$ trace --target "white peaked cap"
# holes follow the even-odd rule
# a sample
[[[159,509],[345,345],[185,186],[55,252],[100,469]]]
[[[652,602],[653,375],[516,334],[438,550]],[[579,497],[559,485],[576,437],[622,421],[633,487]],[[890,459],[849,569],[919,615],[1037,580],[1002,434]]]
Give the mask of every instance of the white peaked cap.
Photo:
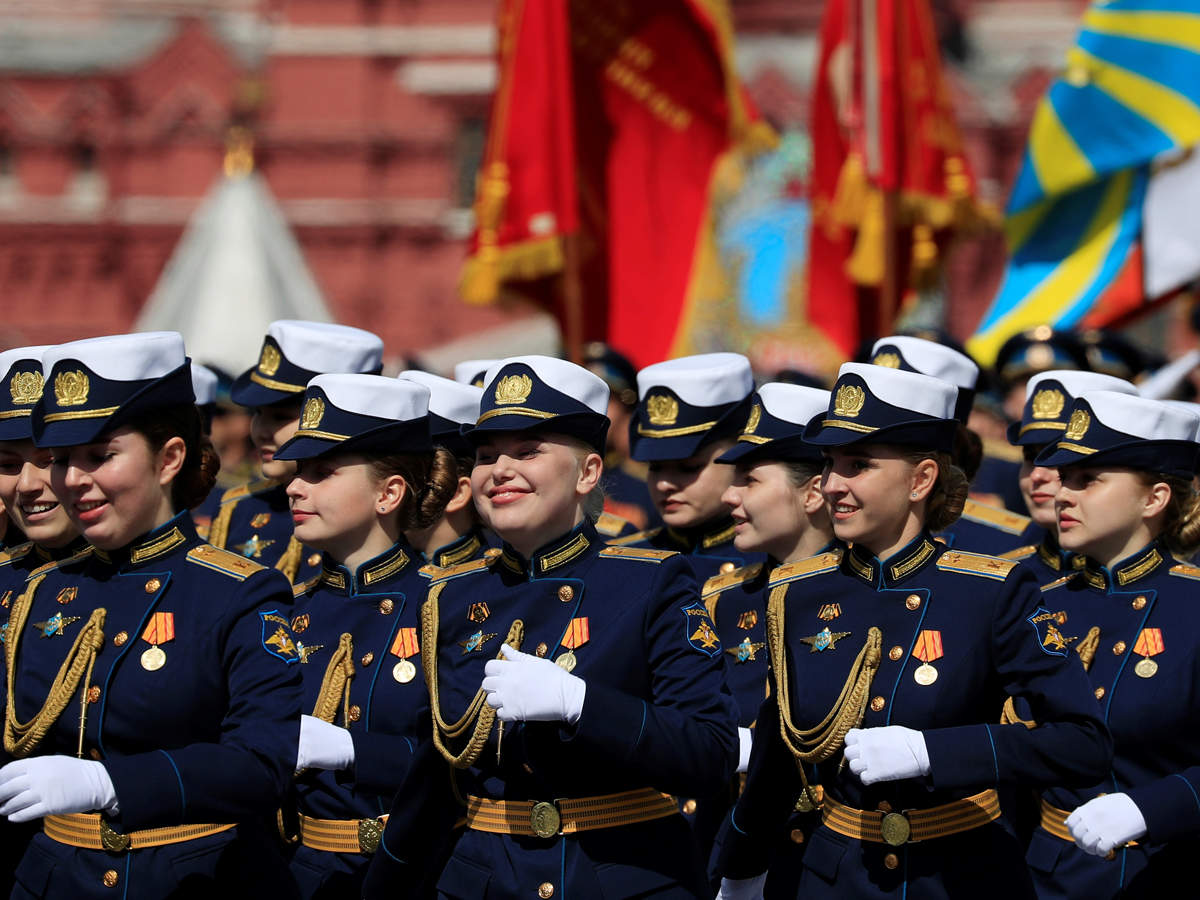
[[[291,364],[311,372],[326,373],[364,373],[378,370],[382,364],[383,340],[369,331],[344,325],[294,320],[277,320],[268,326],[267,335],[274,338],[283,354]]]
[[[689,356],[657,363],[640,370],[637,374],[639,399],[644,399],[650,390],[656,387],[669,388],[684,402],[691,406],[707,407],[739,402],[747,397],[754,388],[753,377],[749,360],[741,354],[724,352]]]
[[[50,347],[42,356],[43,375],[48,377],[56,363],[66,360],[78,361],[102,378],[112,381],[143,381],[161,377],[179,368],[187,360],[182,336],[176,332],[142,332],[85,339]]]
[[[908,365],[919,373],[940,379],[960,388],[975,389],[978,380],[979,368],[975,362],[962,353],[936,342],[910,336],[896,335],[877,340],[872,351],[872,358],[886,346],[893,346],[900,351]]]
[[[1200,419],[1193,411],[1169,405],[1164,402],[1127,394],[1107,391],[1089,391],[1075,399],[1086,401],[1098,421],[1109,429],[1141,439],[1159,441],[1195,441]]]
[[[947,381],[922,374],[868,364],[848,362],[841,366],[838,377],[853,374],[863,380],[874,397],[892,406],[935,418],[953,419],[958,389]]]
[[[829,391],[813,387],[774,382],[765,384],[758,389],[758,395],[765,410],[773,417],[802,426],[806,424],[815,416],[827,412],[831,395]]]
[[[428,414],[430,393],[427,387],[412,381],[367,374],[323,374],[315,377],[308,383],[308,393],[319,387],[335,407],[346,412],[401,422],[424,418]]]
[[[474,424],[478,418],[483,389],[418,370],[406,370],[397,377],[426,386],[430,390],[429,411],[433,414],[460,424]]]
[[[457,363],[454,368],[454,380],[459,383],[470,385],[475,376],[490,370],[499,360],[495,359],[471,359]]]
[[[543,384],[582,403],[594,412],[602,416],[607,416],[610,389],[603,379],[581,366],[558,358],[536,355],[528,355],[508,358],[496,361],[485,375],[485,392],[504,367],[516,364],[528,366]]]
[[[196,405],[202,406],[214,403],[217,397],[218,377],[211,369],[193,362],[191,366],[191,372],[193,391]]]
[[[1049,380],[1058,382],[1072,397],[1078,397],[1087,392],[1096,391],[1116,392],[1131,395],[1138,395],[1138,388],[1129,381],[1105,374],[1075,370],[1051,370],[1034,375],[1026,384],[1026,400],[1032,398],[1038,387],[1043,382]]]

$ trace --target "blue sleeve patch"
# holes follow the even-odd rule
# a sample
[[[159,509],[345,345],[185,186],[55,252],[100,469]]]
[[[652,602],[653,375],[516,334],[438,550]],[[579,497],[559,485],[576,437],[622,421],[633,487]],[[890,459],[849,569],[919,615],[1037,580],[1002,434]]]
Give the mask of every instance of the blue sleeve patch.
[[[692,647],[710,657],[716,656],[722,652],[720,640],[706,608],[703,604],[696,602],[680,609],[685,618],[684,629],[685,638]]]
[[[1034,614],[1026,618],[1034,630],[1040,647],[1046,654],[1067,658],[1069,645],[1075,638],[1066,638],[1058,628],[1066,622],[1066,614],[1062,612],[1054,613],[1049,611],[1043,607],[1038,607]]]
[[[301,656],[291,630],[291,622],[276,610],[266,612],[259,612],[262,623],[262,645],[267,652],[289,664],[301,661]]]

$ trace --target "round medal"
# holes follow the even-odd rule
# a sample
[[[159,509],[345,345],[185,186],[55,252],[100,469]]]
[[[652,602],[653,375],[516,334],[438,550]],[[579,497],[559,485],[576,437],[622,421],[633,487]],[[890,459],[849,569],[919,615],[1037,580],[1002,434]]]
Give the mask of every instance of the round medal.
[[[577,659],[573,651],[569,650],[561,655],[555,660],[556,665],[571,673],[577,665]]]
[[[156,671],[160,669],[165,665],[166,659],[166,655],[164,651],[157,646],[152,646],[141,654],[141,664],[144,669],[148,671]]]
[[[405,684],[410,682],[414,679],[416,672],[416,666],[408,659],[402,659],[393,667],[393,677],[398,683]]]
[[[914,679],[919,685],[926,686],[932,685],[938,679],[938,671],[931,665],[925,662],[914,671]]]
[[[1158,670],[1158,666],[1157,662],[1150,658],[1144,658],[1135,665],[1135,674],[1143,678],[1150,678],[1154,676]]]

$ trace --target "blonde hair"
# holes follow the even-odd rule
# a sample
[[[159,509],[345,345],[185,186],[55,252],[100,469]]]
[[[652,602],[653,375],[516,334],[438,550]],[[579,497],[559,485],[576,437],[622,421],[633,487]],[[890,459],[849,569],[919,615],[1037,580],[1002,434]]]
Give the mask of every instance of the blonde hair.
[[[1166,507],[1160,535],[1166,542],[1172,551],[1185,557],[1200,547],[1200,497],[1190,479],[1159,473],[1139,471],[1138,475],[1146,487],[1161,482],[1168,485],[1171,495]]]

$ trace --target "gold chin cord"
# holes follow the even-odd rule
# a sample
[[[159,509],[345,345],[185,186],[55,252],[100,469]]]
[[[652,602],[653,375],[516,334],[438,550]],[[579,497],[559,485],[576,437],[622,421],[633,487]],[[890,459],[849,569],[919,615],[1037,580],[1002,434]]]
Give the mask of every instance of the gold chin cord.
[[[788,586],[780,585],[772,590],[769,596],[767,612],[767,641],[771,664],[777,685],[777,701],[780,713],[780,731],[784,742],[796,760],[805,794],[814,807],[819,805],[817,795],[808,784],[804,765],[822,763],[843,748],[846,733],[861,723],[867,705],[870,686],[881,661],[882,632],[876,627],[869,628],[866,642],[858,654],[837,699],[823,720],[812,728],[800,729],[792,722],[784,630],[785,602]]]
[[[446,581],[432,587],[421,611],[422,639],[422,663],[430,697],[433,722],[433,741],[440,754],[456,769],[466,769],[475,764],[481,754],[496,718],[495,710],[487,705],[485,692],[480,687],[463,716],[456,723],[447,723],[443,717],[440,705],[437,672],[439,617],[438,600]],[[519,650],[523,641],[525,631],[523,621],[517,618],[511,625],[505,640],[506,644]],[[448,741],[458,739],[469,730],[470,736],[461,752],[455,755],[447,745]]]
[[[1089,630],[1084,639],[1077,644],[1075,648],[1086,672],[1090,669],[1099,645],[1100,637],[1100,630],[1098,626],[1093,626]],[[1021,724],[1030,730],[1038,726],[1036,721],[1023,719],[1016,712],[1013,697],[1008,697],[1004,704],[1000,721],[1001,724]]]
[[[106,609],[95,608],[77,636],[52,683],[46,700],[41,709],[26,723],[18,722],[15,707],[15,677],[17,653],[37,589],[44,579],[44,575],[34,579],[14,603],[5,644],[5,661],[7,677],[6,713],[3,739],[5,751],[15,758],[25,758],[35,751],[69,703],[76,690],[80,690],[81,706],[77,755],[82,756],[89,688],[96,658],[103,646]]]

